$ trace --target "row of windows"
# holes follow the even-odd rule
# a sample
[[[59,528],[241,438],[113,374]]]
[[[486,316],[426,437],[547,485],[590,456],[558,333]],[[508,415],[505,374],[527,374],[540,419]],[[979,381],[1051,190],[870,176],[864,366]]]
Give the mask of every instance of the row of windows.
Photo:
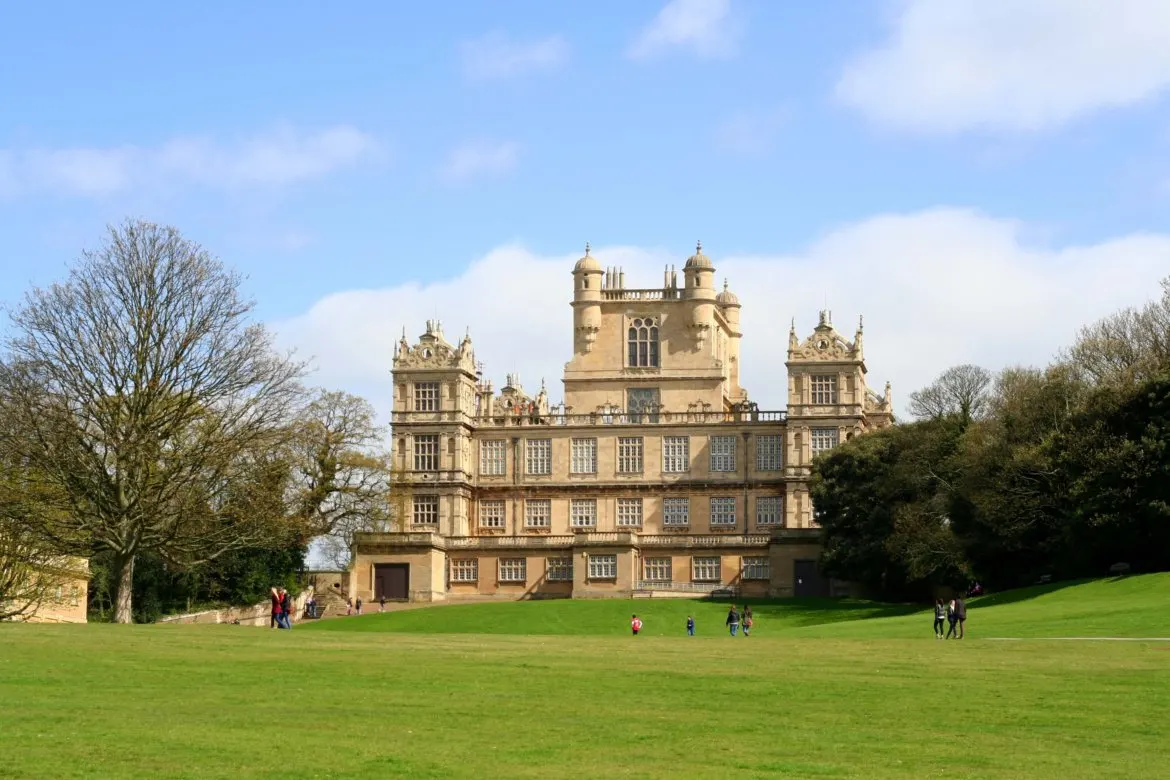
[[[721,582],[723,560],[718,556],[696,556],[691,558],[691,579],[695,582]],[[527,581],[527,558],[502,558],[497,560],[497,581],[503,583],[523,583]],[[643,580],[650,582],[673,582],[673,560],[670,556],[643,559]],[[613,554],[588,555],[588,577],[592,580],[617,579],[617,556]],[[479,559],[451,559],[449,580],[453,583],[476,583],[479,579]],[[741,580],[770,580],[770,564],[767,556],[742,557]],[[573,561],[571,557],[546,558],[545,577],[546,581],[571,581],[573,577]]]
[[[658,341],[658,328],[652,319],[637,319],[630,326],[628,336],[628,365],[636,367],[655,367],[659,366]],[[818,405],[833,405],[838,403],[838,377],[834,375],[811,375],[811,403]],[[440,406],[440,386],[438,382],[418,382],[413,384],[413,409],[418,412],[429,412],[438,411]]]
[[[709,522],[711,527],[734,527],[737,523],[737,499],[733,497],[710,497],[709,502]],[[783,496],[760,496],[755,499],[757,527],[783,526]],[[691,499],[687,497],[663,497],[663,527],[689,527]],[[597,498],[570,499],[569,525],[574,528],[592,528],[597,526]],[[546,529],[551,527],[551,499],[526,499],[524,503],[524,527],[532,529]],[[644,498],[618,498],[616,505],[616,526],[621,527],[642,527],[644,515]],[[487,500],[479,502],[479,526],[486,529],[502,529],[506,527],[508,501],[502,500]],[[413,525],[438,525],[438,496],[413,496]]]
[[[667,436],[662,438],[662,473],[687,473],[691,467],[690,436]],[[709,436],[709,469],[713,472],[737,472],[738,436]],[[573,438],[570,442],[570,473],[583,475],[598,473],[598,438]],[[617,437],[617,472],[625,474],[638,474],[644,471],[645,438],[641,437]],[[784,435],[762,435],[756,437],[756,471],[780,471],[783,466]],[[524,468],[527,475],[551,475],[552,439],[526,439],[524,445]],[[480,474],[486,476],[503,476],[506,472],[507,442],[501,438],[480,441]],[[812,438],[814,454],[836,445],[837,428],[814,429]],[[437,436],[433,446],[429,442],[423,452],[438,454]],[[420,461],[418,440],[425,437],[416,437],[416,469],[420,462],[433,462],[429,460]]]
[[[662,438],[662,473],[686,473],[691,469],[690,436],[668,436]],[[713,472],[734,473],[737,469],[738,438],[734,436],[710,436],[709,441],[709,469]],[[644,472],[645,441],[643,437],[618,437],[617,442],[617,472],[623,474],[639,474]],[[573,438],[570,443],[570,474],[596,474],[598,470],[598,440],[594,438]],[[524,447],[524,468],[527,475],[550,475],[552,464],[552,439],[526,439]],[[782,470],[784,435],[762,435],[756,437],[756,471],[777,471]],[[506,472],[507,441],[502,439],[480,441],[480,474],[486,476],[503,476]],[[440,445],[438,434],[419,434],[414,437],[414,470],[433,471],[439,468]],[[837,428],[815,428],[811,430],[810,442],[813,455],[832,449],[838,444],[839,432]]]

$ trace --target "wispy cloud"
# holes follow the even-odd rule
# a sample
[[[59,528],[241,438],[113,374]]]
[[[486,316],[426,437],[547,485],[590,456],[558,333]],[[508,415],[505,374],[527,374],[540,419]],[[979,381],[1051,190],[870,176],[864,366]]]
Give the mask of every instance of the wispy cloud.
[[[485,176],[496,176],[506,174],[517,166],[519,155],[519,144],[512,142],[496,142],[479,140],[467,142],[456,147],[451,151],[440,169],[440,178],[445,182],[451,184],[459,184]]]
[[[979,0],[903,0],[887,42],[860,55],[846,67],[835,88],[838,99],[885,125],[922,133],[947,133],[974,130],[1025,132],[1049,129],[1101,109],[1132,105],[1152,98],[1170,88],[1170,3],[1153,0]]]
[[[751,157],[763,155],[771,151],[774,147],[781,129],[787,121],[787,112],[780,109],[764,111],[745,111],[730,116],[715,127],[715,143],[718,150],[727,154]]]
[[[683,49],[705,58],[724,57],[735,54],[743,26],[733,13],[731,0],[670,0],[650,23],[636,36],[627,49],[627,56],[633,59],[647,59],[657,57],[676,49]]]
[[[235,189],[256,186],[282,186],[318,178],[339,170],[385,158],[384,147],[371,136],[350,126],[338,126],[315,132],[306,132],[287,127],[231,142],[199,137],[177,137],[156,147],[126,146],[103,148],[71,148],[59,149],[29,148],[0,150],[0,194],[14,195],[35,192],[91,197],[117,194],[138,187],[171,186],[182,183],[222,189]]]
[[[493,32],[478,39],[462,42],[460,49],[463,73],[469,78],[475,80],[499,80],[517,77],[531,72],[554,69],[563,65],[569,58],[570,48],[568,43],[562,36],[554,35],[530,41],[516,41],[499,32]]]

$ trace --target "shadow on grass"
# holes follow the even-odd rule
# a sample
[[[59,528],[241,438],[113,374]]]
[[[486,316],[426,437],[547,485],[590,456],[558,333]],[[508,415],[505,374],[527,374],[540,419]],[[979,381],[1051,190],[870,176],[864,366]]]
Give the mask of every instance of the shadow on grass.
[[[1027,601],[1034,598],[1050,594],[1061,590],[1095,581],[1091,579],[1078,579],[1055,582],[1015,589],[999,593],[995,593],[975,598],[969,600],[968,604],[970,608],[997,606]],[[1110,582],[1125,578],[1110,578]]]
[[[911,604],[892,604],[841,598],[789,598],[772,600],[741,600],[737,606],[750,605],[754,614],[765,617],[778,618],[792,625],[815,625],[839,622],[901,616],[923,611],[927,607]]]

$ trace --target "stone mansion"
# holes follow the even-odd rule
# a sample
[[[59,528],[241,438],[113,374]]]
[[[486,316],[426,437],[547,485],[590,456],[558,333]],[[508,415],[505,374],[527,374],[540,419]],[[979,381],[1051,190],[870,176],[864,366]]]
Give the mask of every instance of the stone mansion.
[[[419,600],[691,595],[723,590],[744,596],[828,595],[830,584],[816,570],[820,544],[808,492],[811,459],[845,439],[893,423],[889,384],[881,396],[867,386],[861,324],[850,342],[836,332],[827,311],[807,338],[787,334],[787,410],[759,410],[740,383],[740,302],[726,286],[717,291],[714,266],[699,246],[679,274],[668,267],[661,288],[626,288],[624,271],[604,268],[588,249],[572,270],[574,351],[564,370],[564,403],[552,408],[545,387],[531,397],[511,375],[498,393],[482,376],[468,336],[453,346],[433,320],[413,346],[404,337],[394,350],[392,428],[397,532],[358,535],[348,593],[364,599]]]

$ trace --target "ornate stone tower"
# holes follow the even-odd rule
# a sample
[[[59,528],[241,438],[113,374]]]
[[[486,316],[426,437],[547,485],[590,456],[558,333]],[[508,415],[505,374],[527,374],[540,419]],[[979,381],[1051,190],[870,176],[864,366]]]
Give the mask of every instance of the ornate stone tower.
[[[396,347],[393,361],[394,403],[393,413],[395,485],[399,493],[410,493],[409,517],[398,519],[407,527],[430,526],[443,535],[468,535],[471,488],[474,471],[472,428],[477,409],[477,385],[476,364],[469,334],[456,347],[446,342],[439,321],[427,321],[425,332],[414,347],[407,342],[405,332]]]
[[[820,311],[819,321],[812,334],[802,342],[797,337],[794,321],[790,330],[787,356],[788,388],[787,477],[789,481],[786,520],[790,527],[809,527],[815,524],[807,489],[813,457],[862,432],[891,424],[892,416],[888,384],[885,398],[876,396],[867,388],[862,325],[860,318],[854,341],[846,341],[833,327],[830,311]]]
[[[574,282],[574,296],[572,305],[574,313],[574,348],[577,355],[591,352],[600,332],[603,270],[599,262],[590,255],[590,247],[587,242],[584,256],[578,261],[573,270]]]

